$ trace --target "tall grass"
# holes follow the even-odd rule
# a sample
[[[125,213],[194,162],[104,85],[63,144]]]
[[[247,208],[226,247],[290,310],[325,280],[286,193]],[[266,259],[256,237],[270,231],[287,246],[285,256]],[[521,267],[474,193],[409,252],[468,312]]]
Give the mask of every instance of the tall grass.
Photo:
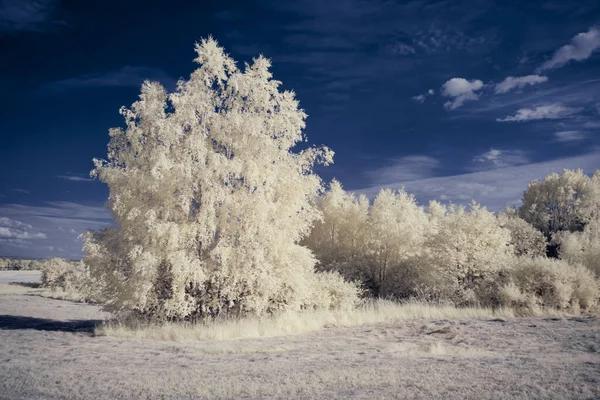
[[[95,335],[128,338],[166,340],[210,340],[267,337],[314,332],[327,328],[356,326],[381,323],[392,323],[400,321],[438,319],[469,319],[512,318],[517,316],[512,309],[497,309],[468,307],[460,308],[448,305],[417,303],[399,303],[380,299],[366,302],[359,308],[349,311],[320,311],[297,313],[288,313],[262,318],[218,319],[195,324],[189,323],[174,323],[154,324],[132,319],[106,321],[95,330]],[[563,316],[560,312],[542,309],[529,311],[530,315]]]

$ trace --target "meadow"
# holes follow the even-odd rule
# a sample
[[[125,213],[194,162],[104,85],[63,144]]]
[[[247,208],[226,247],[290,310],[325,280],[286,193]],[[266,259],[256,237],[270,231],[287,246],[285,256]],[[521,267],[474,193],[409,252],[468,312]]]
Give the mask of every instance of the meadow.
[[[179,325],[175,328],[132,327],[102,322],[112,317],[94,305],[43,297],[48,291],[35,285],[39,280],[39,272],[0,271],[0,399],[50,398],[76,399],[80,398],[219,399],[270,398],[293,399],[329,398],[386,399],[425,398],[470,399],[591,399],[600,397],[600,321],[597,314],[590,313],[574,316],[558,313],[536,316],[518,317],[508,310],[494,312],[484,309],[442,307],[430,305],[381,303],[369,311],[346,312],[346,316],[318,314],[290,317],[285,320],[225,321],[197,327]]]

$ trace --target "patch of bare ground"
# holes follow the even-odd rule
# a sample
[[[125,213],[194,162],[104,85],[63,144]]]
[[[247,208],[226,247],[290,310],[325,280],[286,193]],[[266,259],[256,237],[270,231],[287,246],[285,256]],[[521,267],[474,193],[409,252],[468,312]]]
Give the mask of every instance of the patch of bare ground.
[[[600,321],[594,316],[563,318],[540,318],[416,320],[327,329],[314,333],[286,336],[204,341],[172,341],[129,339],[92,336],[96,323],[106,317],[96,306],[23,295],[0,296],[0,398],[93,399],[147,398],[154,399],[239,399],[262,398],[299,399],[327,398],[340,399],[430,399],[587,399],[600,398]]]

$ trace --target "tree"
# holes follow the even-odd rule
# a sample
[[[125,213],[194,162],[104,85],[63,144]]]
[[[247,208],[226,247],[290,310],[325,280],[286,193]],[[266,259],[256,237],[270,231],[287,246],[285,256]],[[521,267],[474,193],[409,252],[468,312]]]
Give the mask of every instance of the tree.
[[[427,251],[427,258],[430,264],[451,281],[457,281],[461,284],[467,286],[475,281],[488,275],[499,271],[507,265],[513,255],[514,250],[511,241],[510,231],[500,226],[495,216],[484,208],[473,202],[469,211],[463,206],[450,205],[446,216],[440,217],[439,215],[434,218],[437,226],[428,236],[426,243]]]
[[[424,210],[416,204],[414,197],[402,191],[381,190],[371,207],[365,195],[357,197],[344,191],[340,183],[334,180],[330,185],[330,189],[322,198],[319,205],[323,213],[323,220],[316,224],[305,243],[314,251],[319,261],[319,269],[338,271],[347,278],[353,280],[360,280],[373,296],[381,295],[390,288],[385,288],[388,274],[421,250],[428,221]]]
[[[370,216],[368,229],[369,235],[369,254],[371,273],[378,294],[383,294],[392,290],[386,287],[389,272],[401,268],[401,264],[408,259],[418,254],[422,250],[425,239],[424,234],[427,228],[428,218],[422,207],[418,206],[413,195],[407,194],[403,189],[399,191],[393,191],[383,188],[375,199],[370,211]]]
[[[554,173],[544,178],[541,182],[535,181],[531,182],[523,195],[523,204],[519,211],[519,216],[539,230],[550,240],[552,235],[557,232],[564,231],[574,232],[583,230],[586,223],[600,215],[600,170],[596,172],[591,178],[585,175],[581,169],[575,170],[566,169],[559,175]]]
[[[368,200],[363,194],[357,198],[354,194],[345,192],[340,183],[334,179],[330,184],[330,189],[319,199],[318,204],[320,210],[323,214],[323,218],[315,223],[310,234],[302,243],[313,251],[318,260],[318,269],[326,271],[338,271],[349,280],[364,280],[363,271],[367,249],[367,229],[370,205]]]
[[[582,264],[595,273],[596,277],[600,279],[600,219],[594,219],[587,224],[582,232],[561,232],[555,235],[554,240],[558,247],[558,252],[559,258],[566,260],[571,264]]]
[[[85,242],[85,262],[96,285],[94,293],[108,310],[131,310],[162,319],[190,319],[224,314],[261,314],[312,307],[351,306],[356,299],[356,287],[343,283],[339,276],[317,277],[314,272],[315,259],[310,250],[298,244],[320,214],[313,200],[322,189],[321,179],[311,171],[314,163],[331,164],[333,152],[325,147],[293,152],[292,148],[303,139],[306,114],[300,108],[293,92],[279,90],[280,82],[272,79],[269,60],[260,56],[241,71],[215,40],[209,38],[196,45],[198,68],[187,81],[179,81],[175,92],[170,94],[157,82],[144,82],[139,100],[129,109],[121,108],[127,128],[111,128],[107,160],[96,160],[92,175],[107,184],[110,190],[108,205],[116,221],[116,227],[87,234]],[[334,292],[348,294],[342,299],[323,296]],[[330,299],[315,305],[314,298]],[[344,284],[347,291],[337,289]]]
[[[510,243],[513,247],[515,256],[540,257],[546,255],[547,242],[545,236],[531,225],[517,215],[516,210],[512,209],[508,209],[507,211],[498,215],[499,226],[510,231],[511,238]]]

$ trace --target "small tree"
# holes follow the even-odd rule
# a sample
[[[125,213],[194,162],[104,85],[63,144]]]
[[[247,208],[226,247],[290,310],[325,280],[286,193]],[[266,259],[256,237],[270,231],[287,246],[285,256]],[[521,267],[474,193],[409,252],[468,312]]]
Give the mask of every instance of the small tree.
[[[409,195],[403,190],[395,192],[388,189],[380,190],[371,208],[368,228],[369,238],[369,256],[372,278],[376,285],[377,295],[393,294],[394,290],[387,283],[389,273],[402,267],[403,262],[419,254],[422,250],[425,239],[425,234],[428,224],[427,216],[422,207],[418,206],[413,195]]]
[[[566,169],[560,175],[555,173],[544,178],[541,182],[535,181],[531,182],[523,195],[523,204],[519,211],[519,216],[539,230],[550,240],[553,233],[564,231],[581,231],[587,222],[597,217],[600,213],[600,171],[596,171],[592,178],[585,175],[581,169],[573,171]]]
[[[505,268],[512,258],[514,250],[511,241],[510,230],[501,227],[493,214],[475,203],[472,203],[468,212],[466,207],[451,205],[446,216],[437,218],[437,228],[431,232],[426,243],[428,252],[427,257],[432,265],[445,276],[449,279],[457,281],[462,285],[468,286],[479,279]]]
[[[546,252],[547,242],[545,236],[531,225],[519,217],[514,209],[508,209],[505,213],[498,214],[498,220],[500,227],[509,229],[511,237],[510,243],[514,249],[514,255],[519,256],[536,257],[545,256]]]
[[[96,285],[94,292],[109,310],[133,310],[157,318],[186,319],[230,313],[266,313],[323,306],[313,301],[324,293],[346,293],[346,298],[329,301],[326,305],[351,306],[356,299],[356,288],[343,283],[339,276],[318,279],[313,270],[315,260],[310,250],[298,244],[320,214],[312,201],[322,189],[320,178],[311,171],[314,163],[331,164],[333,152],[326,148],[312,148],[296,153],[291,148],[304,139],[305,113],[299,108],[293,92],[279,90],[280,82],[271,79],[270,61],[260,55],[241,72],[214,39],[208,38],[196,46],[198,68],[187,81],[181,80],[171,95],[157,82],[144,82],[139,100],[129,109],[121,108],[127,127],[110,129],[108,160],[96,160],[92,175],[106,183],[110,190],[108,205],[116,221],[116,227],[88,234],[85,241],[85,262]]]
[[[388,273],[400,267],[400,264],[420,251],[424,238],[424,232],[427,226],[427,217],[423,209],[416,204],[414,197],[402,191],[381,190],[371,207],[367,198],[362,195],[357,198],[352,194],[347,194],[335,179],[330,186],[330,190],[324,195],[319,203],[324,216],[322,221],[316,224],[310,235],[305,242],[315,253],[318,259],[320,269],[338,271],[348,279],[361,281],[366,289],[374,296],[382,295],[391,289],[386,283]]]
[[[345,192],[340,183],[334,179],[330,184],[330,188],[319,200],[318,205],[324,217],[315,223],[309,236],[302,242],[313,251],[318,260],[318,269],[326,271],[338,271],[349,280],[364,280],[364,272],[365,256],[368,249],[367,236],[368,215],[370,206],[367,198],[363,194],[357,198],[354,194]]]
[[[595,219],[586,225],[583,232],[562,232],[555,235],[554,240],[558,247],[559,258],[566,260],[571,264],[582,264],[595,273],[596,277],[600,279],[600,219]]]

